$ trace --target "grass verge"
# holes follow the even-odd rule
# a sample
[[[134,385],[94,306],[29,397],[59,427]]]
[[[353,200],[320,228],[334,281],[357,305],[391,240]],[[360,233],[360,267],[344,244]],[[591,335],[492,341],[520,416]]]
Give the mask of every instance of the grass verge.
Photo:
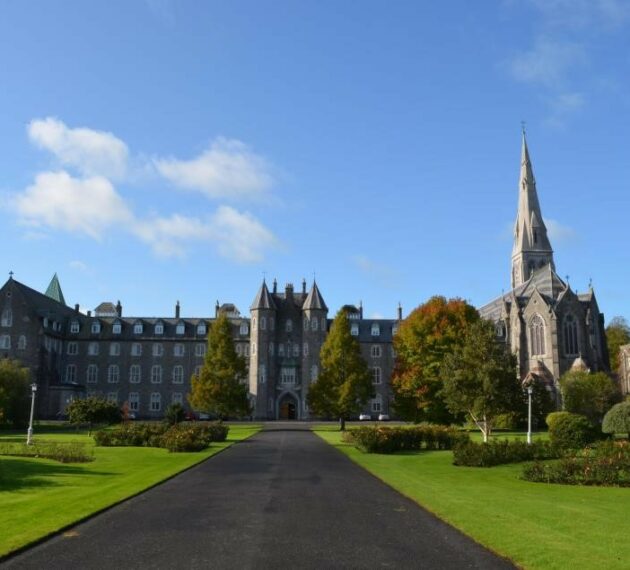
[[[198,463],[259,431],[261,426],[245,424],[231,425],[227,442],[213,443],[205,451],[190,453],[169,453],[166,449],[152,448],[117,448],[94,447],[95,460],[91,463],[75,464],[62,464],[53,460],[0,456],[0,559],[10,553],[151,487]],[[93,446],[93,440],[85,433],[75,432],[63,433],[55,432],[50,434],[37,434],[37,441],[78,442]],[[22,441],[23,437],[12,435],[0,436],[0,442]]]
[[[343,442],[339,431],[314,428],[317,434],[375,476],[495,552],[507,557],[520,566],[530,569],[580,569],[605,568],[609,570],[626,569],[630,558],[630,521],[627,507],[630,501],[630,489],[582,487],[530,483],[519,479],[523,464],[506,465],[489,468],[456,467],[452,465],[452,453],[448,451],[433,451],[388,455],[366,454]]]

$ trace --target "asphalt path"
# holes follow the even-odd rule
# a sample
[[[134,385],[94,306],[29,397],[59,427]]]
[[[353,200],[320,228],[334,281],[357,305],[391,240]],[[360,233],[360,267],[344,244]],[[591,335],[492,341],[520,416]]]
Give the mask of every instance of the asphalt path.
[[[510,563],[496,556],[379,481],[299,424],[282,424],[275,427],[271,426],[192,469],[5,562],[2,569],[197,569],[344,568],[493,569],[514,568]]]

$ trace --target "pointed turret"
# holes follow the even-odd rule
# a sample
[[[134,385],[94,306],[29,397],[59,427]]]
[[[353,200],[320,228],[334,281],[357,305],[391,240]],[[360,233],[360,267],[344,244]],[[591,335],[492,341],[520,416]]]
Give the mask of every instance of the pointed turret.
[[[311,310],[315,309],[322,310],[328,310],[326,305],[315,281],[314,281],[310,291],[304,302],[302,309],[305,310]]]
[[[267,287],[265,280],[263,282],[250,308],[251,310],[262,309],[276,309],[276,307],[272,297]]]
[[[525,134],[523,130],[519,188],[518,211],[514,231],[514,243],[512,257],[512,288],[516,287],[528,280],[535,270],[548,264],[555,270],[552,248],[547,233],[539,203],[534,176]]]
[[[46,296],[66,306],[66,304],[61,288],[57,274],[55,273],[52,278],[50,283],[45,293]]]

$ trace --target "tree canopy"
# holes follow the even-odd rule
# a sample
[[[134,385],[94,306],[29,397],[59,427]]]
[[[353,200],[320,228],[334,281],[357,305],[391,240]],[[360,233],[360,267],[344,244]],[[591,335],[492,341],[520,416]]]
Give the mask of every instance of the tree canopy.
[[[391,382],[394,395],[396,412],[403,419],[417,422],[423,420],[446,423],[450,423],[454,418],[447,408],[440,394],[442,384],[440,369],[444,362],[445,357],[461,344],[470,325],[480,319],[475,308],[461,299],[447,299],[441,296],[435,296],[417,308],[402,322],[394,339],[394,347],[396,354],[396,362]]]
[[[607,374],[602,372],[592,373],[581,371],[569,371],[560,378],[560,383],[564,407],[566,411],[586,416],[592,423],[600,424],[604,415],[621,397],[620,393],[616,384]]]
[[[248,397],[247,374],[247,364],[244,357],[237,355],[233,340],[230,322],[225,314],[220,314],[210,328],[208,335],[208,342],[205,360],[199,375],[193,375],[191,381],[191,391],[187,398],[194,410],[215,414],[221,418],[248,416],[251,410]]]
[[[623,434],[630,439],[630,401],[625,401],[615,405],[605,414],[602,425],[602,429],[603,433],[615,435],[616,434]]]
[[[320,373],[309,389],[307,400],[309,406],[315,415],[327,417],[339,418],[343,430],[344,421],[361,410],[367,401],[373,394],[373,389],[370,372],[361,352],[358,340],[351,335],[349,320],[345,310],[341,309],[337,314],[331,326],[330,331],[320,351]]]
[[[90,397],[83,399],[75,399],[67,406],[66,411],[70,423],[79,425],[84,424],[88,424],[90,431],[92,426],[96,424],[112,424],[121,421],[122,415],[121,410],[116,403],[109,402],[103,398],[95,397]]]
[[[2,359],[0,362],[0,424],[6,423],[16,427],[20,427],[27,424],[29,412],[29,397],[31,393],[29,386],[29,371],[16,360],[8,359]]]
[[[611,370],[616,373],[618,372],[619,364],[620,364],[619,357],[620,347],[626,344],[630,344],[630,326],[625,318],[616,315],[610,322],[606,328],[606,338],[609,354]]]
[[[466,331],[462,342],[454,346],[452,353],[446,355],[441,370],[442,386],[441,395],[451,413],[463,413],[468,414],[482,432],[485,442],[491,432],[494,419],[500,414],[520,411],[523,406],[522,388],[517,375],[517,361],[507,345],[497,342],[493,323],[480,319],[471,325]]]

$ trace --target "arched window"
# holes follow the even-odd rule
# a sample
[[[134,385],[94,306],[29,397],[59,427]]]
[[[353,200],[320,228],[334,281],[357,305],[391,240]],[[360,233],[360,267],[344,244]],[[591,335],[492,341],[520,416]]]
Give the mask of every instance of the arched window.
[[[565,355],[576,355],[579,351],[578,346],[577,321],[573,315],[567,315],[564,320],[563,326],[564,348]]]
[[[162,383],[162,367],[159,365],[153,365],[151,369],[151,383],[157,384],[158,383]]]
[[[266,330],[266,317],[264,316],[263,315],[260,319],[260,329],[262,330]]]
[[[543,320],[539,315],[535,315],[530,322],[530,331],[531,353],[533,355],[545,355],[545,328]]]
[[[119,366],[117,365],[113,365],[113,364],[108,366],[108,383],[118,383],[120,375],[119,370]]]
[[[11,327],[12,325],[12,312],[11,308],[7,307],[2,312],[1,319],[1,323],[0,323],[2,327]]]
[[[182,384],[184,379],[184,370],[182,365],[177,365],[173,367],[172,376],[172,382],[176,384]]]

